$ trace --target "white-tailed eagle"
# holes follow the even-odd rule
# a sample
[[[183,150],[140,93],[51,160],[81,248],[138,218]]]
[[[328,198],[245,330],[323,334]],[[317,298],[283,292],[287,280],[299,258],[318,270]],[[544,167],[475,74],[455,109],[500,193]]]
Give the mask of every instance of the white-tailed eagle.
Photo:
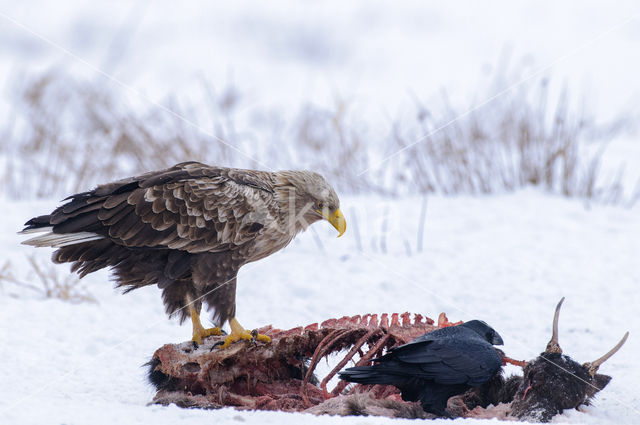
[[[241,339],[252,339],[252,335],[235,320],[237,271],[245,264],[261,259],[285,247],[300,232],[316,221],[326,219],[343,235],[347,223],[339,208],[340,202],[334,190],[319,173],[308,171],[285,171],[271,172],[217,167],[195,162],[185,162],[164,170],[156,171],[98,186],[93,190],[73,195],[50,214],[32,218],[21,233],[44,233],[22,243],[39,247],[54,247],[53,261],[57,263],[72,262],[72,270],[83,275],[111,266],[118,286],[125,288],[125,292],[148,285],[157,285],[162,291],[167,314],[179,316],[182,323],[189,315],[193,325],[192,341],[199,344],[205,336],[221,334],[221,328],[228,320],[232,331],[226,338],[223,347]],[[213,319],[217,327],[205,330],[200,321],[200,313],[203,302],[214,312]],[[268,341],[269,337],[258,335],[257,340]]]

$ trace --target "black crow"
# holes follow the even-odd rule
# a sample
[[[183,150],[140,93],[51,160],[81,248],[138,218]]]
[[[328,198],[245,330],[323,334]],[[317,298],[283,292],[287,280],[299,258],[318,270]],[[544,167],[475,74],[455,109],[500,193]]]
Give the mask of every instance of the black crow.
[[[392,385],[400,389],[404,401],[420,401],[423,409],[427,412],[442,416],[451,416],[445,411],[449,397],[463,393],[470,388],[480,386],[501,370],[502,357],[492,345],[502,345],[503,341],[499,334],[483,321],[473,320],[457,326],[442,328],[419,337],[407,344],[394,348],[388,353],[373,360],[376,364],[372,366],[362,366],[349,368],[339,373],[340,379],[363,384],[373,384]]]

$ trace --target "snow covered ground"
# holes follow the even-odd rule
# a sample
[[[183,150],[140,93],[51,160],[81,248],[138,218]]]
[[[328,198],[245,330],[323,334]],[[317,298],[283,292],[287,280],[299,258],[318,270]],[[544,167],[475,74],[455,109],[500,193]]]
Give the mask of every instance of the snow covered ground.
[[[489,99],[477,97],[502,70],[499,58],[511,53],[511,84],[526,76],[553,77],[558,89],[564,83],[599,121],[637,114],[640,91],[640,9],[636,0],[607,3],[593,1],[553,2],[526,1],[407,2],[391,5],[384,2],[304,2],[288,0],[259,4],[252,2],[127,2],[66,0],[62,2],[0,2],[0,84],[0,126],[11,120],[12,82],[54,67],[104,85],[104,71],[119,81],[111,87],[127,99],[132,89],[157,102],[174,93],[202,99],[200,79],[208,80],[218,92],[231,84],[243,94],[243,108],[284,110],[295,115],[306,102],[333,108],[336,97],[352,103],[372,129],[388,132],[393,122],[413,110],[415,99],[430,107],[442,101],[441,88],[455,105],[476,106]],[[375,312],[419,312],[434,318],[444,310],[451,320],[483,319],[500,332],[510,357],[532,360],[549,340],[553,308],[562,296],[567,297],[560,319],[560,342],[565,351],[580,362],[592,360],[613,346],[627,329],[632,333],[625,347],[600,369],[614,378],[591,407],[557,416],[555,422],[601,424],[638,423],[640,399],[636,386],[640,379],[640,322],[636,316],[640,298],[640,207],[604,206],[529,190],[483,197],[429,197],[422,243],[418,242],[422,198],[341,197],[349,230],[340,240],[326,223],[318,223],[281,252],[241,270],[238,289],[238,316],[248,329],[266,324],[286,328],[339,316]],[[400,422],[381,418],[342,418],[265,412],[205,411],[146,405],[154,397],[142,366],[160,345],[190,339],[190,326],[167,320],[157,288],[147,288],[123,296],[113,290],[105,271],[84,278],[84,286],[99,303],[73,303],[42,297],[32,290],[6,282],[0,284],[0,424],[193,424],[200,423],[371,424]],[[26,255],[35,254],[37,263],[47,267],[50,251],[22,246],[17,232],[29,217],[49,212],[65,194],[57,193],[47,200],[19,201],[0,198],[0,274],[5,263],[17,279],[38,284]],[[626,163],[626,190],[632,190],[640,172],[640,144],[633,134],[612,142],[604,158],[604,178],[613,178],[620,163]],[[54,266],[59,279],[68,279],[68,266]],[[8,164],[0,156],[0,176]],[[131,102],[148,106],[143,98]]]
[[[640,208],[607,207],[546,195],[534,190],[513,194],[487,197],[428,198],[423,249],[417,253],[417,236],[422,199],[387,200],[374,197],[351,197],[341,200],[350,228],[340,240],[325,222],[313,225],[317,238],[309,230],[283,251],[241,270],[238,291],[238,316],[247,328],[270,323],[282,329],[340,316],[371,312],[419,312],[434,317],[444,310],[451,320],[483,319],[499,331],[505,341],[505,351],[514,358],[531,359],[541,352],[549,339],[553,307],[562,296],[567,297],[560,321],[560,342],[566,353],[581,362],[593,360],[613,346],[627,329],[632,333],[625,347],[600,369],[614,378],[598,397],[595,406],[565,413],[555,420],[570,423],[636,423],[640,399],[635,388],[640,379],[640,367],[634,358],[640,349],[637,306],[640,302],[638,255],[640,248]],[[105,272],[85,277],[87,289],[100,302],[74,304],[54,299],[42,299],[28,290],[6,283],[0,290],[0,318],[3,343],[0,347],[0,417],[5,424],[30,423],[100,424],[115,423],[300,423],[354,423],[353,419],[280,413],[186,410],[175,407],[146,406],[153,396],[142,366],[161,344],[190,339],[190,325],[181,326],[165,317],[158,289],[149,287],[124,296],[113,290]],[[8,212],[0,224],[1,258],[10,260],[22,274],[25,257],[35,249],[19,245],[20,238],[15,232],[28,217],[48,211],[56,202],[2,202],[2,211]],[[356,423],[367,424],[396,422],[378,418],[356,418]],[[51,252],[43,248],[35,253],[44,263]],[[382,233],[382,215],[388,215],[388,234]],[[65,276],[69,268],[57,265],[59,276]]]

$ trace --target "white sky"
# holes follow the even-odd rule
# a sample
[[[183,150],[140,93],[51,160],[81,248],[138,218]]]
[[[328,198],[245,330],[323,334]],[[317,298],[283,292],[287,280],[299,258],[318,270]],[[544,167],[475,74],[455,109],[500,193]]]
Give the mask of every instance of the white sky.
[[[131,86],[159,99],[168,93],[187,93],[196,97],[201,77],[220,88],[233,81],[245,98],[245,106],[264,106],[296,109],[300,103],[311,101],[328,105],[338,95],[363,109],[395,118],[412,105],[412,95],[429,104],[439,100],[439,90],[445,88],[452,99],[466,106],[481,102],[486,94],[479,90],[488,73],[500,66],[500,57],[511,56],[511,66],[526,65],[524,76],[542,68],[560,84],[568,84],[577,97],[584,97],[599,117],[608,118],[620,111],[636,110],[640,89],[640,3],[634,1],[514,2],[509,1],[423,2],[336,2],[284,1],[264,3],[238,2],[148,2],[103,1],[83,2],[76,0],[62,2],[1,2],[0,7],[0,76],[7,93],[7,82],[20,73],[56,66],[98,79],[104,78],[28,31],[34,31]]]

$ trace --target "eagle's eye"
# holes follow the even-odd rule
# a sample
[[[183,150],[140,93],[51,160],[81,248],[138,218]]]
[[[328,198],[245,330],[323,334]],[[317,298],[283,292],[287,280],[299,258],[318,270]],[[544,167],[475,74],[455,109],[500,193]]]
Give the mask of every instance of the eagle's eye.
[[[318,201],[316,205],[318,210],[322,210],[325,206],[325,205],[322,201]]]

